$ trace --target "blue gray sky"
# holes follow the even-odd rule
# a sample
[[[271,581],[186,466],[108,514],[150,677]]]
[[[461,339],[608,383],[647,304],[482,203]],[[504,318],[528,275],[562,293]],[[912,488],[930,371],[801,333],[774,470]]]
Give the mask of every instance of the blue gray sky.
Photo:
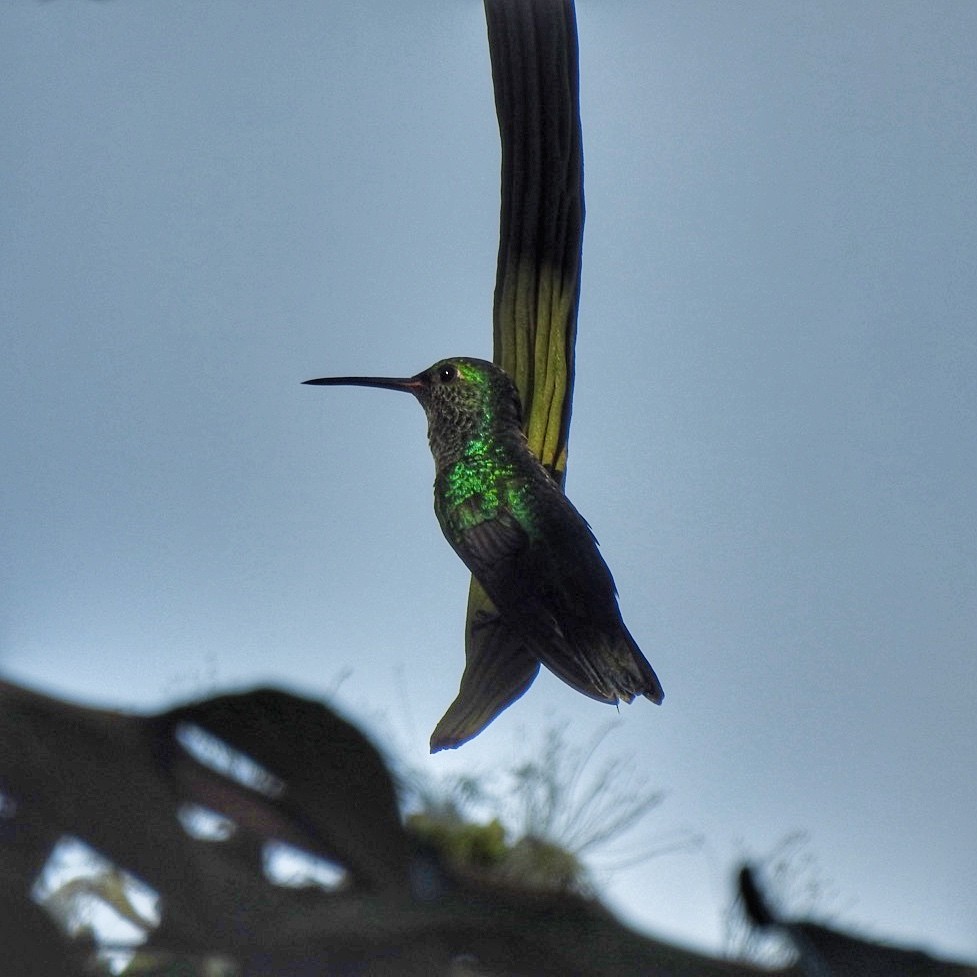
[[[664,682],[665,704],[624,707],[605,749],[633,757],[635,781],[660,786],[668,796],[633,842],[635,851],[677,831],[701,832],[707,843],[608,875],[609,902],[643,930],[716,949],[733,861],[806,829],[840,923],[949,954],[977,958],[977,533],[977,59],[977,6],[970,2],[680,3],[580,0],[578,14],[588,213],[567,492],[591,523],[617,580],[626,621]],[[499,152],[482,8],[475,0],[36,3],[18,0],[0,5],[0,294],[2,411],[0,669],[7,676],[79,700],[146,709],[220,688],[271,682],[326,696],[431,771],[495,770],[558,721],[581,743],[616,715],[544,674],[518,704],[460,752],[427,757],[427,737],[458,688],[467,576],[433,519],[423,414],[412,399],[380,391],[302,388],[300,380],[331,373],[411,374],[448,354],[488,355],[498,222]]]

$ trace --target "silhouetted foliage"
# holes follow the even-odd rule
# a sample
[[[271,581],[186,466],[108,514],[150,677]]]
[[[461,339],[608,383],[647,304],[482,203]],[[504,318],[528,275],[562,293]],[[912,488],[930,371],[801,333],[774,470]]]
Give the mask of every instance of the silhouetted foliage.
[[[425,769],[414,769],[403,775],[410,828],[439,848],[456,870],[545,889],[593,895],[597,889],[592,869],[639,865],[650,857],[697,846],[699,839],[689,831],[655,839],[651,844],[636,841],[632,831],[662,802],[663,793],[642,783],[632,757],[599,758],[598,753],[614,723],[580,747],[568,742],[565,725],[545,730],[541,742],[528,742],[523,755],[488,772],[437,776]]]
[[[824,875],[812,850],[808,833],[795,830],[784,837],[768,851],[761,855],[750,855],[748,860],[753,869],[748,875],[750,880],[763,879],[765,893],[761,898],[759,886],[741,882],[724,915],[725,943],[730,956],[768,966],[783,965],[794,957],[792,945],[783,933],[761,921],[765,918],[771,918],[772,906],[788,908],[794,914],[827,922],[837,915],[838,890]]]
[[[355,974],[388,975],[490,974],[631,977],[635,974],[685,975],[756,974],[755,968],[694,954],[632,933],[589,898],[458,871],[436,848],[401,827],[391,778],[375,749],[355,728],[318,702],[270,689],[216,697],[145,717],[79,707],[0,681],[0,934],[5,974],[84,977],[107,973],[107,961],[126,962],[125,937],[109,942],[96,924],[102,912],[131,931],[129,976],[326,977]],[[928,957],[877,947],[810,923],[779,924],[819,946],[822,956],[884,953],[910,967],[902,973],[961,976],[975,971],[939,964]],[[470,837],[469,852],[490,863],[500,852],[498,828],[484,828]],[[273,856],[285,852],[300,866],[289,879],[271,871]],[[63,861],[73,846],[86,869],[69,871]],[[62,922],[40,909],[40,899]]]

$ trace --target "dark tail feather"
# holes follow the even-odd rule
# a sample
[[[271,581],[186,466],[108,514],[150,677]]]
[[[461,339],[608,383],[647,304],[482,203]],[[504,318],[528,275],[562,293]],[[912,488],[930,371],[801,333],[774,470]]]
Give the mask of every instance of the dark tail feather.
[[[664,692],[657,676],[622,623],[618,634],[611,638],[606,631],[589,626],[589,622],[576,621],[574,627],[566,629],[565,635],[558,632],[534,635],[532,648],[542,662],[559,678],[581,693],[599,701],[615,704],[620,700],[630,703],[636,696],[644,696],[657,704],[662,703]]]
[[[588,672],[596,676],[595,685],[608,694],[603,700],[615,702],[619,699],[630,704],[637,696],[643,696],[660,705],[665,695],[662,686],[654,670],[641,651],[622,622],[616,635],[609,637],[606,631],[593,631],[588,634],[581,629],[575,649],[575,657],[585,663]]]
[[[628,651],[632,668],[628,669],[629,674],[634,679],[631,687],[632,697],[639,695],[643,696],[656,704],[661,704],[664,698],[664,690],[658,677],[651,665],[645,657],[628,631],[622,626],[627,642]]]

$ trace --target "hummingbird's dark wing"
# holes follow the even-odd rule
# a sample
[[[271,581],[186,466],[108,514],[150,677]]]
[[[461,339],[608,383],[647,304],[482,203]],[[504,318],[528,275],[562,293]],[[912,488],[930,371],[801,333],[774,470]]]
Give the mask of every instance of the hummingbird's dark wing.
[[[431,752],[457,747],[475,736],[528,689],[538,672],[540,661],[528,651],[522,638],[511,630],[492,605],[480,584],[474,579],[469,600],[482,608],[472,616],[472,624],[466,635],[466,664],[458,694],[431,736]]]
[[[492,518],[472,523],[463,529],[442,524],[446,536],[498,609],[503,620],[514,635],[519,635],[529,651],[560,678],[581,693],[603,702],[616,703],[620,694],[606,683],[586,658],[579,655],[565,635],[552,609],[560,603],[546,597],[551,585],[552,569],[546,546],[534,541],[512,513],[502,511]],[[463,506],[454,511],[453,516],[460,522],[468,522],[461,519]],[[477,518],[478,508],[473,504],[470,516]]]
[[[581,693],[604,703],[629,702],[641,695],[659,704],[664,698],[660,682],[623,623],[617,603],[615,584],[590,528],[554,482],[537,483],[532,512],[523,516],[530,529],[508,509],[496,513],[492,518],[482,519],[477,498],[455,508],[445,533],[514,632],[521,635],[532,653],[561,679]]]
[[[657,676],[624,624],[618,605],[616,587],[611,573],[599,551],[597,542],[587,522],[555,485],[551,492],[559,494],[561,505],[542,506],[538,519],[541,530],[532,547],[533,573],[539,582],[538,595],[540,601],[554,617],[575,658],[585,670],[596,676],[595,685],[615,701],[619,698],[629,703],[638,695],[660,704],[664,694]]]

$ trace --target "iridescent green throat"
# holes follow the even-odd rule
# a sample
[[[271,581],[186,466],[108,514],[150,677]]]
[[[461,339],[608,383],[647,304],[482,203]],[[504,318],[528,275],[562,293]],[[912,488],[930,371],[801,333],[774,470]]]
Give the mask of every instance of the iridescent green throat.
[[[528,480],[518,470],[511,453],[506,451],[499,440],[477,437],[469,441],[461,458],[446,469],[442,475],[445,509],[452,514],[458,530],[464,530],[487,520],[497,518],[502,511],[511,511],[518,521],[525,525],[529,515],[528,503],[530,495]]]

